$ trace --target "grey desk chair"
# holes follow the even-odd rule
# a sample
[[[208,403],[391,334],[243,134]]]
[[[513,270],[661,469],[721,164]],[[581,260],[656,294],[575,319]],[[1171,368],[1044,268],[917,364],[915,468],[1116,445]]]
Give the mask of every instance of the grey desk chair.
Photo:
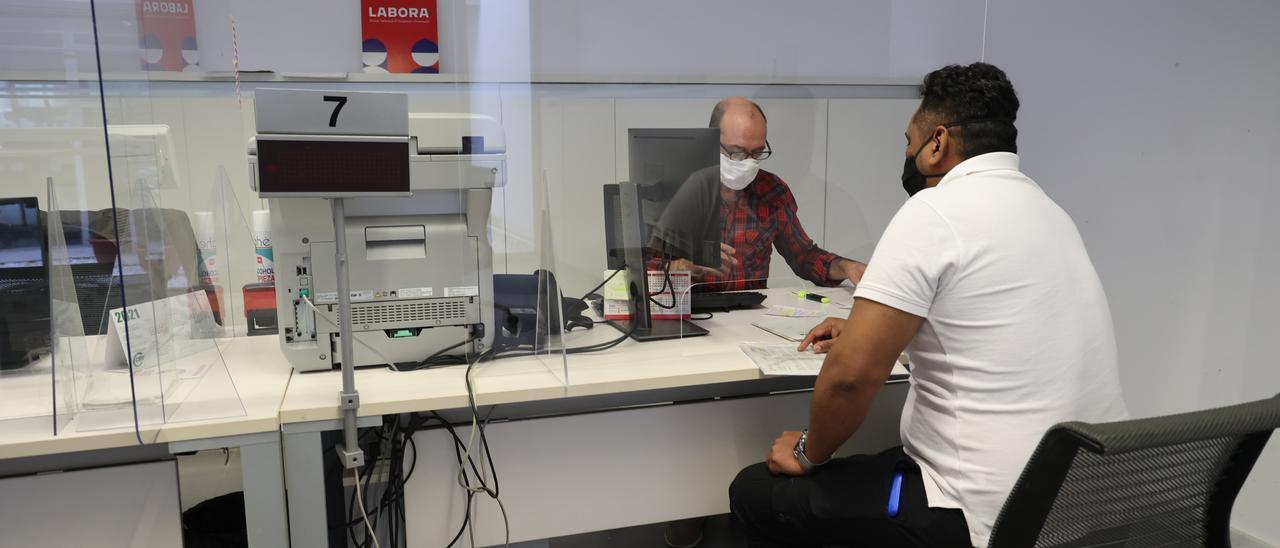
[[[1051,428],[1041,441],[1005,503],[992,532],[989,548],[1068,547],[1148,547],[1185,546],[1230,547],[1229,524],[1233,502],[1274,429],[1280,427],[1280,395],[1266,400],[1183,414],[1102,424],[1064,423]]]

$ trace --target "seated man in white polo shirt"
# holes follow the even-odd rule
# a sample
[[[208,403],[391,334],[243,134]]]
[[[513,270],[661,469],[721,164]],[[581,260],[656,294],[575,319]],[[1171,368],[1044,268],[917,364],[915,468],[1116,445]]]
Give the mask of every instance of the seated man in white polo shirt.
[[[886,229],[855,292],[855,305],[848,320],[831,318],[813,330],[800,347],[829,352],[814,389],[807,432],[784,432],[775,442],[768,461],[742,470],[730,489],[730,506],[755,542],[765,546],[985,546],[1000,508],[1043,433],[1052,425],[1067,420],[1110,421],[1127,417],[1118,382],[1114,334],[1106,297],[1073,220],[1018,168],[1015,122],[1019,101],[1005,73],[990,64],[941,68],[924,77],[921,105],[908,124],[903,186],[910,196]],[[914,367],[900,427],[903,446],[874,455],[832,458],[833,453],[858,429],[904,347]],[[894,478],[900,478],[900,491],[893,495]]]

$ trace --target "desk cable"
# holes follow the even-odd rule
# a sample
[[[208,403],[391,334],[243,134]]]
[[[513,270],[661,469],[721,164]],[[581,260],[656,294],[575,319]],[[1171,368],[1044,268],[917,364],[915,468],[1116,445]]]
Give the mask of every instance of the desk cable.
[[[648,301],[656,306],[665,309],[674,309],[677,305],[675,297],[674,285],[671,281],[670,274],[670,260],[664,260],[663,281],[663,285],[655,292],[650,293],[647,297]],[[619,273],[626,269],[625,264],[623,267],[615,270],[599,284],[584,294],[579,300],[586,301],[588,297],[600,290],[602,288]],[[669,288],[672,290],[672,304],[668,305],[662,303],[652,297],[659,295]]]
[[[407,514],[404,504],[405,487],[416,469],[418,452],[412,436],[426,429],[434,419],[453,439],[455,457],[462,468],[466,495],[463,521],[447,546],[451,548],[457,545],[472,523],[473,499],[476,494],[496,497],[499,493],[498,478],[484,431],[490,417],[475,422],[475,429],[479,429],[484,460],[478,466],[475,451],[463,453],[468,443],[455,430],[456,425],[447,421],[435,411],[384,417],[383,426],[377,429],[367,429],[361,435],[361,441],[367,443],[372,435],[377,435],[375,443],[369,444],[370,457],[363,471],[359,471],[360,487],[352,491],[347,508],[348,521],[331,528],[346,527],[351,546],[379,548],[376,539],[382,520],[386,520],[390,528],[387,532],[389,546],[397,547],[404,544]],[[374,486],[372,480],[376,464],[381,461],[388,467],[388,475],[377,506],[366,506],[372,501]],[[364,539],[357,538],[354,531],[358,527],[371,531]],[[504,524],[508,524],[503,503],[498,499],[500,509],[504,514]],[[383,455],[384,445],[391,448]],[[358,506],[360,513],[353,518]]]
[[[463,452],[463,458],[458,461],[458,484],[467,492],[469,497],[482,493],[487,495],[497,503],[503,518],[504,530],[504,546],[510,547],[510,533],[509,520],[503,503],[499,495],[499,490],[496,467],[494,466],[485,431],[485,425],[487,419],[481,423],[475,399],[475,393],[472,378],[474,366],[480,359],[478,355],[473,358],[469,357],[466,371],[464,375],[469,407],[471,414],[471,427],[466,445]],[[482,444],[481,450],[489,465],[488,470],[493,476],[494,487],[490,490],[485,481],[485,475],[478,473],[479,487],[472,487],[467,477],[463,461],[471,461],[471,452],[475,442],[477,430],[479,431]],[[474,522],[469,530],[471,545],[475,547],[474,528]],[[481,472],[485,470],[482,465]]]
[[[481,421],[475,399],[473,376],[475,364],[482,359],[496,356],[500,350],[496,347],[483,353],[466,358],[467,367],[464,377],[472,419],[470,435],[464,444],[451,424],[433,411],[434,418],[441,422],[454,438],[459,468],[458,483],[467,492],[466,514],[461,528],[448,546],[453,547],[461,537],[464,530],[469,531],[471,543],[474,547],[474,527],[468,528],[472,508],[471,499],[477,494],[484,494],[496,501],[503,516],[505,535],[505,545],[509,546],[509,519],[499,493],[497,473],[484,429],[489,419]],[[400,420],[398,416],[390,428],[391,436],[382,438],[393,443],[391,463],[403,462],[404,440],[396,444],[397,439],[406,440],[414,449],[413,465],[407,474],[392,473],[392,476],[404,476],[396,480],[397,485],[384,489],[382,502],[374,510],[375,517],[387,507],[391,506],[393,534],[403,528],[403,497],[404,485],[416,466],[417,452],[411,436],[424,425],[414,423],[411,416],[410,426],[397,436]],[[354,501],[360,509],[362,519],[347,523],[348,527],[362,522],[370,533],[364,543],[359,542],[352,536],[352,544],[366,547],[370,539],[376,548],[381,548],[376,531],[367,511],[360,472],[357,468],[353,473],[355,483]],[[420,362],[420,366],[427,366],[441,357],[456,358],[445,353],[473,342],[480,337],[472,336],[461,342],[437,351]],[[395,371],[402,370],[366,342],[354,339]],[[478,430],[481,443],[480,453],[482,461],[487,460],[487,467],[477,467],[472,455]],[[327,323],[333,326],[333,322],[323,315],[305,295],[301,300]],[[377,461],[376,456],[367,463],[364,482],[368,482]],[[474,487],[466,470],[468,464],[480,485]],[[492,474],[493,488],[489,487],[482,469]],[[397,459],[395,447],[401,447]],[[397,546],[397,542],[393,540],[392,545]],[[400,519],[394,519],[398,513]]]
[[[359,507],[365,526],[369,533],[368,538],[372,539],[375,548],[381,548],[377,535],[371,523],[365,507],[365,501],[360,487],[361,483],[359,468],[352,468],[353,475],[355,482],[355,491],[356,497],[359,502]]]
[[[384,417],[382,428],[367,429],[361,433],[359,440],[367,451],[368,457],[363,468],[354,470],[356,482],[347,504],[347,523],[334,525],[330,529],[345,528],[350,541],[348,545],[363,548],[380,548],[379,529],[382,521],[387,521],[386,539],[393,548],[404,544],[406,526],[404,506],[404,487],[416,467],[417,449],[411,434],[422,427],[427,420],[410,418],[409,426],[402,426],[400,416]],[[377,506],[370,507],[376,485],[373,479],[379,463],[386,467],[386,475]],[[355,528],[362,528],[369,532],[362,539],[357,538]],[[375,442],[369,443],[370,434],[377,434]],[[408,448],[413,450],[412,458],[406,458]],[[410,464],[407,472],[403,469],[406,461]],[[357,507],[360,513],[352,519]]]
[[[458,484],[467,494],[463,524],[447,547],[454,547],[464,532],[468,532],[474,547],[474,527],[471,521],[471,513],[475,510],[471,500],[478,494],[489,496],[498,504],[504,522],[504,545],[509,546],[510,531],[508,515],[499,494],[498,476],[489,447],[485,430],[489,418],[481,420],[475,397],[473,377],[475,364],[485,360],[536,354],[531,351],[520,354],[503,354],[524,348],[524,346],[504,347],[496,345],[482,353],[470,355],[464,359],[467,366],[464,376],[471,419],[471,429],[465,444],[450,423],[433,411],[432,415],[451,433],[455,443],[455,453],[458,463]],[[374,509],[374,516],[379,520],[384,513],[391,513],[390,522],[393,532],[402,530],[404,486],[416,465],[417,452],[414,444],[413,465],[407,474],[392,473],[392,476],[405,476],[394,480],[397,484],[384,489],[382,502]],[[370,480],[377,458],[371,458],[362,479],[358,469],[353,472],[356,483],[354,498],[361,512],[361,518],[347,523],[348,527],[362,523],[370,533],[363,544],[352,537],[353,545],[366,547],[371,539],[375,548],[380,548],[375,526],[369,515],[361,485]],[[612,340],[580,347],[567,348],[562,351],[568,354],[594,352],[610,349],[624,341],[636,330],[634,324],[629,331]],[[472,336],[456,344],[437,351],[420,362],[421,366],[444,365],[446,361],[459,359],[445,353],[475,341],[478,337]],[[391,432],[393,462],[403,462],[403,448],[399,449],[401,457],[396,458],[395,439],[405,439],[412,446],[412,436],[422,425],[412,425],[397,436],[398,416]],[[395,371],[403,371],[370,345],[360,340],[354,339]],[[333,325],[306,296],[302,301],[327,323]],[[480,438],[479,456],[484,466],[476,466],[474,455],[477,430]],[[486,471],[492,475],[493,487],[489,488]],[[471,475],[475,476],[477,484],[473,484]],[[390,506],[390,512],[383,511]],[[469,465],[471,474],[466,471]]]
[[[615,270],[599,284],[595,287],[584,294],[580,300],[585,301],[593,294],[600,290],[619,273],[625,270],[625,266]]]
[[[670,271],[671,261],[668,259],[664,259],[663,264],[663,286],[655,292],[650,293],[647,297],[647,300],[654,305],[667,310],[677,308],[676,290],[670,276]],[[660,302],[653,297],[661,294],[670,288],[671,296],[671,304],[669,305]]]

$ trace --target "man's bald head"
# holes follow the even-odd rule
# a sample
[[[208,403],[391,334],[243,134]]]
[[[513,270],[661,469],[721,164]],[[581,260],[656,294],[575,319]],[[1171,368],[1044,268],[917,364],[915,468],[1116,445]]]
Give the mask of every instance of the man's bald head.
[[[741,114],[751,118],[758,117],[760,121],[767,124],[767,118],[761,108],[758,104],[743,97],[738,96],[727,98],[717,103],[711,116],[710,122],[708,127],[713,128],[720,128],[722,121],[726,115],[732,113],[736,115]]]
[[[743,97],[730,97],[719,102],[713,111],[709,127],[720,129],[721,148],[730,153],[737,152],[755,153],[764,150],[767,146],[767,118],[759,105]]]

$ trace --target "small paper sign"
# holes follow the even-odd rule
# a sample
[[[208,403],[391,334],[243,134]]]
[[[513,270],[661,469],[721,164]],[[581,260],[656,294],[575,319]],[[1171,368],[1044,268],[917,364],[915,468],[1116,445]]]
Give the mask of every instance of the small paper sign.
[[[211,307],[206,293],[202,290],[158,300],[110,310],[109,315],[107,365],[130,365],[134,370],[157,369],[161,366],[161,352],[168,352],[171,357],[189,349],[185,349],[186,341],[193,339],[209,339],[216,331]],[[185,347],[179,350],[173,345],[182,343]]]

